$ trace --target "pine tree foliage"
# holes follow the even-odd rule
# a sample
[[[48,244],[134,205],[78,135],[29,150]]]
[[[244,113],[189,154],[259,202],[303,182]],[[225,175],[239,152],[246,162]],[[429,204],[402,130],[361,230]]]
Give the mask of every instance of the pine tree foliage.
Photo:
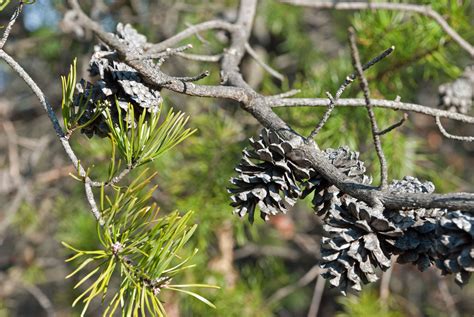
[[[113,316],[120,309],[122,316],[165,316],[166,313],[159,295],[163,289],[179,292],[194,297],[210,306],[215,307],[209,300],[188,289],[197,287],[216,288],[206,284],[177,284],[172,282],[176,275],[194,266],[187,263],[196,254],[197,250],[183,260],[178,254],[194,233],[197,225],[189,226],[192,212],[187,212],[183,217],[176,212],[162,216],[158,215],[159,207],[149,202],[157,186],[146,189],[156,174],[148,175],[146,169],[131,183],[124,187],[113,185],[113,192],[108,194],[104,183],[101,188],[100,211],[104,224],[97,224],[97,232],[102,248],[97,250],[81,250],[63,242],[65,246],[75,253],[67,261],[77,263],[77,267],[68,277],[84,274],[74,288],[77,288],[84,284],[86,288],[74,301],[73,306],[79,303],[83,305],[81,317],[85,315],[90,304],[95,298],[100,297],[107,305],[103,316]],[[63,94],[62,109],[64,125],[67,135],[71,136],[75,129],[84,129],[103,116],[110,131],[108,135],[113,148],[108,180],[113,178],[121,164],[116,164],[115,149],[116,147],[130,170],[150,162],[168,151],[191,135],[196,130],[184,129],[188,119],[183,113],[174,113],[171,109],[165,118],[160,120],[161,104],[156,106],[158,110],[150,112],[144,111],[136,119],[133,104],[128,104],[127,118],[123,117],[121,107],[117,101],[116,118],[113,118],[106,102],[100,99],[96,100],[94,114],[83,123],[79,124],[91,103],[82,101],[83,92],[75,93],[76,83],[76,61],[70,68],[70,74],[62,79]],[[115,290],[110,284],[115,279],[121,280],[119,288]]]
[[[121,161],[135,169],[138,161],[160,170],[159,181],[168,209],[197,210],[193,218],[200,227],[196,231],[187,217],[172,213],[173,219],[165,220],[168,215],[149,202],[141,202],[149,187],[128,197],[129,186],[105,186],[102,195],[104,202],[100,209],[116,215],[120,220],[108,220],[111,226],[118,229],[110,234],[99,226],[88,242],[74,241],[73,245],[91,244],[92,238],[102,237],[101,247],[83,250],[73,247],[79,255],[72,263],[77,269],[84,260],[92,259],[71,277],[80,280],[99,267],[98,271],[77,288],[83,292],[101,275],[110,273],[108,265],[115,267],[107,290],[99,285],[94,289],[100,293],[89,300],[90,290],[75,305],[90,305],[95,297],[98,303],[106,291],[105,302],[111,313],[120,298],[129,300],[122,312],[141,315],[147,311],[147,298],[153,311],[163,315],[161,298],[178,279],[191,285],[195,279],[226,286],[225,278],[211,269],[180,271],[169,280],[171,274],[151,275],[145,270],[127,276],[137,262],[148,257],[130,246],[131,240],[121,239],[119,232],[131,229],[122,220],[134,218],[124,210],[111,211],[116,198],[129,207],[134,199],[144,208],[128,207],[149,225],[129,233],[131,238],[152,230],[156,223],[183,222],[183,233],[193,233],[172,260],[171,268],[192,256],[180,269],[192,262],[203,268],[216,257],[216,233],[226,219],[232,224],[237,252],[249,242],[263,249],[267,246],[293,246],[291,241],[283,240],[272,226],[257,221],[252,227],[229,217],[225,189],[233,167],[240,159],[239,151],[246,146],[245,138],[255,133],[256,125],[234,111],[231,104],[215,116],[213,100],[196,98],[188,105],[174,96],[168,97],[192,115],[193,124],[201,130],[175,151],[159,152],[163,145],[149,143],[152,138],[138,132],[138,125],[143,115],[141,130],[153,133],[149,126],[154,113],[137,104],[142,99],[132,91],[136,78],[117,77],[121,82],[111,82],[103,87],[115,89],[115,94],[108,94],[105,102],[100,102],[100,88],[81,80],[78,87],[71,87],[71,73],[63,82],[63,122],[65,132],[71,137],[74,131],[82,130],[88,136],[101,134],[111,143],[108,147],[95,138],[79,143],[77,150],[85,158],[112,152],[106,183],[121,172]],[[321,43],[332,37],[339,43],[345,42],[345,29],[350,23],[357,28],[362,58],[370,57],[372,53],[390,45],[400,48],[389,62],[377,65],[367,74],[374,97],[391,99],[400,94],[403,101],[416,102],[420,81],[424,85],[456,82],[462,72],[465,57],[437,25],[424,17],[403,13],[370,10],[356,13],[332,13],[334,32],[321,42],[314,34],[310,10],[281,5],[277,2],[261,0],[257,14],[258,29],[253,33],[252,46],[258,42],[268,50],[267,62],[290,78],[281,84],[266,73],[257,85],[264,94],[276,94],[291,88],[301,88],[300,97],[324,97],[324,92],[333,90],[352,69],[347,54],[337,47],[330,54]],[[309,304],[312,288],[303,288],[275,305],[268,305],[267,298],[278,289],[291,283],[308,267],[307,256],[296,263],[277,256],[252,256],[234,260],[233,265],[240,277],[235,288],[225,287],[218,292],[205,293],[219,309],[211,310],[197,301],[179,301],[183,314],[217,316],[268,316],[280,313],[294,315]],[[404,232],[403,236],[384,240],[400,263],[413,263],[421,270],[433,265],[463,281],[467,275],[457,263],[472,263],[472,255],[465,250],[472,246],[472,222],[463,212],[441,220],[444,211],[428,210],[384,211],[384,223],[394,224]],[[441,192],[459,187],[459,180],[453,173],[463,174],[461,170],[448,164],[429,150],[425,139],[414,136],[412,123],[407,122],[402,131],[384,136],[384,149],[390,164],[390,175],[396,178],[412,175],[431,180]],[[356,109],[336,109],[335,114],[319,135],[318,144],[328,152],[341,153],[353,160],[337,159],[339,168],[354,169],[361,177],[378,176],[369,144],[365,113]],[[301,192],[311,198],[286,210],[290,217],[299,217],[308,204],[325,219],[328,231],[344,232],[346,218],[357,218],[360,223],[359,234],[372,227],[371,219],[380,215],[343,194],[319,175],[301,182]],[[157,32],[155,21],[136,27],[153,40],[222,14],[227,18],[228,8],[237,6],[237,1],[211,1],[206,11],[193,0],[185,4],[197,9],[168,14],[178,19]],[[473,35],[469,1],[412,1],[431,5],[456,29],[472,43]],[[350,295],[341,301],[346,316],[397,316],[402,314],[387,312],[374,293],[367,297],[365,289],[358,300]],[[44,44],[35,48],[34,56],[56,61],[63,55],[62,66],[70,60],[56,40],[57,31],[42,30],[34,35]],[[304,133],[313,127],[314,119],[323,111],[312,108],[276,109],[293,128]],[[198,36],[184,40],[182,44],[192,43],[197,51],[212,55],[226,46],[221,34],[204,30]],[[59,217],[65,225],[61,230],[70,242],[74,231],[86,241],[90,228],[83,228],[69,201],[58,204],[66,210]],[[121,14],[132,12],[138,19],[146,16],[125,4],[113,14],[104,13],[104,21],[121,20]],[[211,74],[203,83],[218,82],[219,69],[214,63],[205,63]],[[145,143],[160,160],[143,160],[138,152]],[[395,112],[384,112],[384,116],[378,116],[381,125],[388,125],[399,119]],[[192,72],[202,70],[203,64],[183,63],[179,60],[174,66]],[[137,284],[122,293],[116,291],[115,278],[127,282],[118,288],[131,286],[134,279],[143,278],[142,284]],[[108,69],[100,79],[110,78],[110,71],[128,71],[116,65],[110,54]],[[125,41],[128,34],[136,34],[123,25],[118,38]],[[157,307],[153,306],[152,285],[159,290]],[[71,54],[85,51],[72,41]],[[167,113],[160,106],[158,128]],[[328,233],[324,241],[333,245],[339,244]],[[349,88],[347,96],[359,96],[355,88]],[[23,208],[35,217],[34,205]],[[172,9],[173,1],[162,1],[165,8]],[[108,47],[100,46],[96,52],[107,54]],[[349,243],[363,245],[363,238],[357,238]],[[406,33],[421,41],[406,41]],[[102,175],[101,167],[97,166],[91,169]],[[103,255],[104,267],[95,258]],[[127,264],[128,255],[138,261]],[[459,108],[457,98],[450,109]],[[332,302],[325,292],[324,303]],[[12,1],[0,1],[2,8]],[[441,99],[450,92],[441,90]],[[362,257],[353,252],[355,262]],[[337,222],[332,213],[339,210]],[[462,243],[453,243],[456,235]],[[139,90],[145,96],[147,87]],[[194,254],[196,245],[202,251]],[[116,310],[124,308],[119,301]],[[438,171],[434,165],[446,167]],[[361,155],[349,149],[359,149]],[[300,230],[308,224],[298,224]],[[176,135],[184,135],[185,128]],[[83,194],[76,189],[73,194]]]
[[[117,102],[117,119],[115,123],[110,111],[106,108],[105,113],[106,121],[110,131],[111,139],[116,143],[120,153],[129,167],[137,167],[152,161],[181,142],[195,132],[195,130],[185,128],[189,118],[183,113],[175,113],[171,110],[164,119],[160,122],[161,109],[153,113],[142,112],[137,121],[135,117],[133,106],[129,104],[128,107],[127,118],[123,117],[122,110]]]

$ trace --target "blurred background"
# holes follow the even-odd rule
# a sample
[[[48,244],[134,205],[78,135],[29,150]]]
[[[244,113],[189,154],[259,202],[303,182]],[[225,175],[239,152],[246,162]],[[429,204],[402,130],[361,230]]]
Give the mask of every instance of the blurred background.
[[[159,173],[154,181],[160,186],[154,197],[163,212],[194,210],[198,228],[186,251],[200,250],[193,260],[197,267],[182,277],[183,281],[219,285],[222,289],[200,291],[218,307],[214,310],[190,297],[162,294],[169,316],[305,316],[318,312],[318,316],[474,316],[474,282],[460,290],[450,277],[442,277],[434,268],[421,273],[414,267],[395,264],[392,271],[384,273],[380,281],[346,297],[324,285],[318,270],[322,224],[305,201],[298,203],[288,215],[274,217],[267,224],[259,219],[252,225],[233,215],[226,189],[249,138],[258,134],[260,125],[235,102],[189,97],[163,90],[164,104],[191,114],[190,126],[199,131],[150,167]],[[81,310],[70,306],[79,291],[73,290],[74,281],[64,278],[74,268],[64,262],[68,255],[61,240],[87,250],[97,246],[96,224],[88,209],[81,184],[69,176],[73,171],[39,102],[24,83],[4,62],[0,65],[0,316],[79,316]],[[438,85],[456,80],[472,60],[433,20],[415,14],[381,11],[355,12],[336,12],[294,7],[271,0],[261,0],[259,4],[250,44],[261,59],[284,75],[283,81],[271,76],[248,54],[241,64],[244,77],[251,86],[264,94],[276,94],[292,89],[302,89],[298,97],[325,97],[325,91],[334,92],[352,70],[347,39],[347,27],[354,25],[363,62],[389,46],[396,45],[395,53],[366,73],[373,97],[411,102],[433,107],[438,107]],[[53,107],[60,113],[61,95],[60,75],[66,74],[74,58],[78,58],[78,77],[87,78],[88,63],[96,41],[90,33],[76,26],[63,0],[37,0],[35,4],[27,6],[15,26],[5,48],[33,77],[46,94]],[[409,119],[402,127],[383,137],[384,150],[388,160],[391,180],[411,175],[433,181],[439,192],[474,191],[474,145],[444,138],[438,131],[432,118],[409,113]],[[239,2],[235,0],[159,0],[95,0],[80,3],[107,31],[113,31],[118,22],[131,23],[152,42],[162,41],[190,25],[217,18],[234,21]],[[360,152],[375,180],[379,175],[365,108],[338,108],[316,139],[321,148],[345,145]],[[474,43],[474,4],[468,0],[410,1],[432,5],[469,43]],[[93,176],[105,176],[110,150],[106,141],[77,134],[72,141],[82,163],[92,168]],[[163,68],[171,75],[188,76],[207,70],[212,73],[200,83],[219,84],[219,64],[190,61],[174,56]],[[298,107],[276,110],[295,130],[307,134],[322,115],[323,109]],[[190,53],[219,54],[228,44],[226,34],[209,30],[182,42],[194,44]],[[403,114],[391,111],[376,110],[377,120],[382,128],[399,120]],[[446,121],[447,131],[464,135],[474,135],[474,127]],[[15,7],[12,3],[1,12],[1,25],[5,27]],[[361,97],[358,85],[352,85],[343,97]],[[88,316],[100,316],[99,302],[88,310]]]

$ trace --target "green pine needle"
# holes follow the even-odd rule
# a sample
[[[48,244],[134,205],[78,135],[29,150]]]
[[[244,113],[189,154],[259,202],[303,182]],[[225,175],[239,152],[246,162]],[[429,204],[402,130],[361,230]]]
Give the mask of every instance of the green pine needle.
[[[192,212],[181,215],[177,211],[158,218],[159,207],[149,203],[156,186],[148,189],[153,175],[149,176],[146,170],[127,187],[115,187],[109,195],[102,186],[100,202],[101,211],[105,221],[104,227],[98,226],[99,239],[103,249],[90,251],[78,249],[63,242],[63,245],[75,253],[67,261],[77,263],[77,267],[67,278],[81,274],[82,278],[76,284],[74,288],[88,287],[74,300],[73,306],[82,303],[83,307],[81,316],[85,316],[91,302],[96,298],[100,297],[107,307],[103,316],[113,316],[120,309],[122,316],[166,316],[159,294],[163,291],[176,291],[193,297],[211,307],[215,307],[208,299],[186,288],[219,288],[208,284],[170,284],[172,280],[185,270],[192,268],[187,262],[196,255],[197,250],[184,259],[178,256],[195,231],[197,225],[190,225]],[[121,279],[120,287],[107,296],[111,279]]]
[[[145,164],[154,160],[183,141],[195,132],[195,129],[184,129],[190,117],[180,112],[176,113],[171,110],[160,124],[161,109],[155,113],[142,112],[137,121],[135,117],[133,105],[129,104],[126,118],[123,117],[122,108],[117,104],[117,122],[114,122],[110,110],[105,109],[107,123],[111,132],[109,137],[116,143],[117,148],[129,167],[136,167]]]

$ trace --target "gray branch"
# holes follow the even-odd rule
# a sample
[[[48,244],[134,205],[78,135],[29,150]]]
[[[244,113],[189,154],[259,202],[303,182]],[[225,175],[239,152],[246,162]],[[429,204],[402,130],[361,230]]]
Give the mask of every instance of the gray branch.
[[[133,52],[129,51],[127,46],[105,31],[82,11],[77,0],[68,0],[79,16],[79,22],[84,27],[90,30],[103,41],[116,50],[125,62],[139,72],[147,83],[158,88],[165,88],[172,91],[192,96],[228,99],[238,101],[243,109],[248,112],[266,128],[278,131],[281,135],[295,144],[295,150],[292,154],[294,159],[307,159],[320,174],[342,191],[373,206],[380,202],[387,208],[393,209],[414,208],[444,208],[452,210],[474,211],[474,194],[468,193],[434,194],[403,194],[391,192],[381,192],[378,188],[356,183],[349,179],[329,162],[321,152],[313,141],[305,142],[304,138],[291,129],[289,125],[273,112],[272,107],[283,106],[308,105],[315,106],[327,106],[329,100],[288,98],[278,98],[270,96],[263,96],[255,91],[245,82],[240,71],[239,65],[245,53],[245,46],[249,39],[256,8],[256,0],[241,0],[238,18],[234,26],[229,29],[231,40],[230,46],[224,53],[221,60],[221,72],[222,82],[225,86],[200,85],[193,83],[187,83],[166,74],[157,68],[152,68],[147,64],[137,59]],[[425,107],[418,105],[401,103],[396,101],[376,100],[371,99],[373,106],[423,113],[434,117],[438,116],[474,124],[474,118],[460,114]],[[337,105],[352,106],[365,106],[364,100],[358,99],[338,100]],[[157,44],[160,50],[166,49],[168,45],[173,44],[168,40]],[[178,41],[194,33],[189,31],[180,37]]]
[[[363,69],[360,60],[359,52],[357,47],[356,42],[355,30],[351,27],[349,30],[349,37],[351,50],[351,54],[353,66],[356,70],[359,78],[360,86],[363,91],[365,101],[368,114],[370,121],[373,140],[377,155],[379,159],[381,175],[381,182],[380,186],[381,190],[385,190],[388,186],[387,179],[388,179],[387,162],[382,148],[378,126],[370,99],[370,92],[367,80],[363,72]]]
[[[151,45],[147,48],[147,53],[150,54],[160,52],[179,43],[181,41],[193,35],[197,35],[199,31],[200,32],[205,30],[218,29],[225,30],[231,32],[236,29],[235,25],[221,20],[212,20],[195,25],[191,26],[170,38],[162,42],[157,44]]]
[[[61,143],[66,153],[81,177],[83,177],[84,181],[86,196],[93,214],[97,221],[99,221],[102,225],[103,220],[94,198],[91,185],[91,181],[87,176],[68,140],[61,127],[52,107],[47,101],[44,94],[33,79],[29,75],[11,56],[7,54],[4,50],[0,49],[0,59],[4,60],[25,82],[29,86],[40,102],[43,108],[46,112]]]
[[[428,5],[421,5],[398,3],[387,3],[365,2],[350,2],[328,1],[300,0],[280,0],[280,2],[295,5],[311,7],[321,9],[350,10],[386,10],[412,12],[417,13],[428,17],[432,19],[456,42],[472,57],[474,57],[474,47],[462,37],[444,20],[442,16]]]
[[[474,117],[455,112],[438,109],[417,104],[400,102],[401,101],[396,101],[376,99],[370,99],[371,103],[374,107],[418,113],[430,116],[434,118],[436,117],[445,118],[471,124],[474,124]],[[329,107],[330,101],[326,98],[274,98],[268,100],[268,105],[275,108],[278,107]],[[365,100],[360,98],[343,98],[336,101],[336,106],[343,107],[365,107]]]

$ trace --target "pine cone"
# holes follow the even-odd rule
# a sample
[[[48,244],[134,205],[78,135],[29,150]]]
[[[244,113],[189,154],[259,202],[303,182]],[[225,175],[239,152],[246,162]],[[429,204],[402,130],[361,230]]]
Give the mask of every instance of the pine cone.
[[[292,145],[288,142],[281,139],[276,132],[269,130],[263,129],[257,142],[250,138],[250,142],[253,149],[243,151],[243,157],[240,163],[235,170],[240,174],[229,181],[237,187],[229,189],[228,192],[232,194],[231,199],[232,201],[231,206],[235,208],[233,212],[242,217],[248,214],[249,220],[252,223],[254,219],[255,208],[259,206],[261,218],[268,220],[270,215],[287,212],[289,208],[293,206],[302,193],[297,182],[297,180],[308,179],[312,173],[309,168],[302,167],[294,163],[285,156],[292,151]]]
[[[117,33],[119,40],[120,40],[126,43],[129,47],[133,47],[137,50],[143,51],[143,47],[147,42],[147,37],[141,34],[129,24],[123,25],[122,23],[118,23],[117,28],[116,26]]]
[[[402,235],[402,231],[398,228],[380,212],[353,198],[345,196],[341,200],[342,204],[334,206],[328,214],[324,228],[330,237],[323,237],[321,254],[322,258],[321,268],[328,269],[322,276],[329,280],[330,285],[339,288],[344,295],[349,287],[361,291],[361,283],[375,282],[378,278],[375,272],[376,267],[386,270],[391,266],[391,255],[389,251],[396,238]]]
[[[466,68],[462,76],[452,82],[446,83],[439,87],[439,103],[440,107],[447,110],[461,113],[466,114],[471,110],[473,101],[474,93],[474,65]]]
[[[424,271],[432,265],[437,257],[434,246],[437,235],[437,230],[439,218],[446,212],[440,209],[417,209],[415,210],[407,210],[396,212],[390,212],[389,217],[404,234],[396,240],[393,246],[393,253],[398,255],[397,262],[401,264],[410,263],[417,266],[420,271]]]
[[[443,215],[444,211],[437,209],[426,209],[421,208],[417,209],[396,211],[384,211],[388,218],[400,229],[405,233],[396,240],[393,246],[393,253],[398,255],[397,262],[401,264],[411,263],[417,266],[420,271],[424,271],[434,262],[436,255],[434,248],[434,241],[436,238],[436,232],[439,218]],[[406,176],[401,180],[394,180],[389,186],[390,191],[401,193],[433,193],[436,187],[429,181],[423,182],[416,178],[411,176]]]
[[[89,71],[90,75],[99,78],[93,83],[85,82],[81,82],[76,98],[77,102],[88,97],[88,107],[83,121],[91,117],[96,110],[97,104],[105,105],[109,107],[112,117],[117,120],[115,105],[116,101],[125,112],[129,111],[128,104],[132,104],[134,110],[138,115],[146,110],[150,112],[157,112],[160,108],[162,100],[159,91],[146,85],[142,80],[139,74],[135,69],[120,61],[116,52],[111,50],[107,45],[99,45],[95,47],[95,52],[91,58]],[[128,46],[130,51],[137,53],[135,54],[143,53],[143,46],[146,42],[146,37],[140,34],[129,25],[122,25],[120,22],[117,26],[117,39],[124,43]],[[82,132],[90,137],[95,134],[102,137],[107,135],[108,129],[103,116],[99,116],[92,124],[84,128]],[[150,60],[150,67],[155,67]],[[87,95],[91,90],[94,94]]]
[[[428,181],[422,182],[418,179],[414,177],[410,176],[406,176],[401,180],[393,180],[389,187],[390,191],[404,193],[433,193],[435,189],[434,183]]]
[[[436,264],[443,274],[456,274],[456,283],[461,286],[467,284],[471,274],[474,270],[474,218],[471,214],[463,213],[459,211],[447,212],[440,220],[437,234],[438,236],[435,242],[435,246],[438,257]]]
[[[372,179],[364,174],[366,170],[364,162],[359,160],[359,153],[351,151],[346,145],[337,149],[333,149],[329,148],[324,151],[326,158],[337,168],[346,175],[352,178],[356,182],[368,185],[372,182]],[[305,188],[303,192],[302,199],[313,192],[314,192],[314,196],[312,200],[313,207],[319,216],[326,217],[329,210],[336,204],[340,203],[339,199],[342,195],[336,187],[332,185],[320,175],[316,174],[305,184]]]
[[[94,116],[96,111],[99,111],[96,105],[98,100],[103,100],[103,103],[110,103],[109,98],[111,98],[111,93],[109,90],[105,89],[102,82],[98,82],[94,85],[82,79],[76,86],[77,93],[74,97],[74,105],[77,106],[81,104],[87,103],[86,110],[78,122],[81,125],[90,121]],[[85,127],[80,131],[90,138],[95,134],[102,138],[106,137],[110,131],[104,119],[99,116],[95,121]]]

